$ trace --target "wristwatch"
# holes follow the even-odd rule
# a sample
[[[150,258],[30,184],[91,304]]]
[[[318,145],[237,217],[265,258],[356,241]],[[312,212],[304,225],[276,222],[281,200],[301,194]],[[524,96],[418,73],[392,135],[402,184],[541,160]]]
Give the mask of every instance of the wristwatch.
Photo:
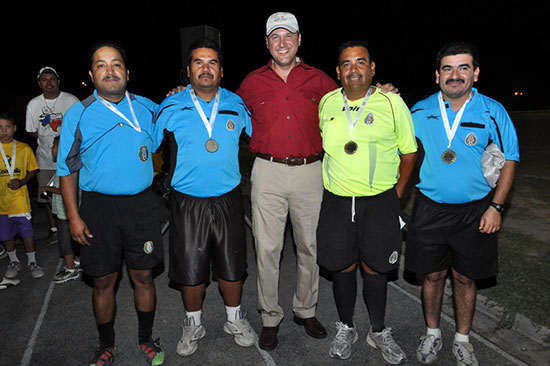
[[[490,205],[496,209],[499,213],[502,213],[504,210],[504,205],[493,202],[491,202]]]

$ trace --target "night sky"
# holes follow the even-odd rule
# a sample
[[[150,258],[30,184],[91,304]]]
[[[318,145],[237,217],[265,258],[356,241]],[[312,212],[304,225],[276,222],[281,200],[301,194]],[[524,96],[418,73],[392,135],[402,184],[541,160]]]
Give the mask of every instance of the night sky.
[[[544,92],[548,82],[549,49],[548,10],[527,1],[514,2],[508,7],[497,1],[426,2],[400,1],[330,2],[342,7],[315,6],[309,9],[298,1],[273,6],[268,2],[255,2],[255,7],[204,4],[189,6],[187,2],[146,1],[141,4],[118,2],[73,2],[68,9],[46,3],[42,9],[19,5],[11,12],[3,11],[1,64],[4,76],[0,88],[2,109],[14,111],[22,132],[24,124],[24,113],[27,102],[41,92],[36,83],[36,73],[45,65],[54,67],[60,75],[62,89],[82,99],[93,92],[88,73],[88,53],[90,46],[98,40],[109,39],[119,42],[125,47],[129,57],[130,82],[127,90],[160,103],[168,90],[180,84],[181,55],[180,28],[207,25],[220,30],[224,64],[223,87],[235,91],[248,72],[265,64],[269,58],[265,43],[265,24],[268,16],[275,11],[291,11],[297,16],[302,34],[302,44],[299,53],[306,63],[321,69],[334,78],[338,45],[345,40],[360,39],[370,42],[376,67],[375,82],[391,82],[399,88],[408,106],[436,91],[434,58],[441,45],[451,40],[465,40],[474,43],[480,51],[480,80],[475,86],[483,93],[501,102],[509,110],[550,109],[549,94]],[[516,91],[524,92],[522,96],[513,96]]]

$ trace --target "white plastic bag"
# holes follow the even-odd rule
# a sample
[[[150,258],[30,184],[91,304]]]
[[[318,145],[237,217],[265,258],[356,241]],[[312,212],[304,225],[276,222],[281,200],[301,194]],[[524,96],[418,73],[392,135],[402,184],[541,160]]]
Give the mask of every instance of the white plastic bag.
[[[500,176],[500,172],[505,163],[505,159],[504,154],[500,151],[498,147],[495,143],[490,143],[487,147],[483,153],[481,158],[481,162],[483,173],[490,187],[493,188],[495,187]]]

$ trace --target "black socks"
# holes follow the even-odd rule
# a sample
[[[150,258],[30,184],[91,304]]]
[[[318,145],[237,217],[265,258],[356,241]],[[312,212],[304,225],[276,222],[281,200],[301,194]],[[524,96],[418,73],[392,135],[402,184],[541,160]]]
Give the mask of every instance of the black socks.
[[[152,335],[152,331],[155,315],[155,311],[145,312],[137,311],[138,319],[138,344],[142,344],[149,341]]]
[[[354,311],[357,294],[357,276],[355,268],[354,270],[347,272],[337,272],[333,274],[333,293],[337,309],[341,322],[345,324],[349,327],[353,327],[353,321]]]
[[[372,330],[374,332],[381,332],[385,326],[385,313],[387,293],[387,274],[371,274],[365,273],[363,280],[363,295],[369,314]]]

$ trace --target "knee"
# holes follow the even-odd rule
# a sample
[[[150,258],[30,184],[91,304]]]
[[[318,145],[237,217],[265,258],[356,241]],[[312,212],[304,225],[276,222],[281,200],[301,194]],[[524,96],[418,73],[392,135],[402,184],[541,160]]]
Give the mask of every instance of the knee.
[[[455,271],[453,271],[453,282],[455,287],[470,288],[475,286],[475,281]]]
[[[447,275],[447,271],[441,271],[439,272],[435,272],[426,274],[424,277],[424,282],[430,284],[436,284],[441,283],[445,281]]]
[[[154,280],[152,272],[152,271],[147,270],[149,271],[132,271],[131,273],[131,277],[134,284],[134,285],[142,287],[150,287],[154,286]]]
[[[94,280],[94,291],[102,293],[103,292],[112,291],[114,288],[117,278],[117,274],[111,274],[109,275],[100,277],[96,277]]]

